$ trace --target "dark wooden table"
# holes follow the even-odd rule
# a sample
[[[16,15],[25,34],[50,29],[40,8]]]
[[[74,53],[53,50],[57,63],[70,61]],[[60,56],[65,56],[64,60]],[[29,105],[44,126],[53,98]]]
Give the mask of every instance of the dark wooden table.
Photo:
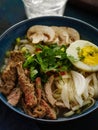
[[[96,110],[90,114],[89,114],[86,116],[76,120],[62,123],[58,124],[40,124],[19,115],[10,109],[8,108],[0,101],[0,130],[37,130],[59,129],[66,130],[71,130],[69,129],[76,130],[84,129],[91,130],[98,130],[98,110]],[[27,18],[25,14],[24,8],[23,4],[21,0],[0,0],[0,34],[1,34],[7,29],[11,26],[18,22]],[[75,4],[72,4],[68,2],[64,13],[65,16],[69,16],[80,19],[86,22],[87,22],[97,28],[98,28],[98,15],[96,12],[88,10],[88,9],[81,7],[81,5],[76,6]]]

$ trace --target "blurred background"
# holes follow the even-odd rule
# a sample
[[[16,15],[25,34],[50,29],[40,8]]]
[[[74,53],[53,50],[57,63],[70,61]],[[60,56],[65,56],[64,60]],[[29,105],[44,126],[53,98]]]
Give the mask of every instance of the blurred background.
[[[72,128],[74,130],[82,129],[82,128],[98,130],[98,110],[95,111],[89,115],[84,118],[82,118],[69,123],[68,125],[67,121],[65,124],[58,126],[60,125],[52,126],[48,125],[48,127],[42,124],[38,124],[38,126],[35,125],[31,120],[27,119],[24,118],[14,112],[8,108],[0,101],[0,130],[17,130],[17,128],[19,128],[25,130],[32,130],[36,129],[37,130],[42,129],[40,130],[49,129],[57,129],[55,128],[62,129],[70,129]],[[68,0],[64,13],[64,16],[67,16],[76,18],[84,21],[90,24],[98,29],[98,0]],[[23,20],[27,19],[27,17],[25,13],[24,6],[21,0],[0,0],[0,35],[7,29],[13,25]],[[71,123],[71,125],[69,124]]]
[[[77,18],[85,21],[86,22],[87,22],[98,28],[98,0],[68,0],[64,13],[65,16],[68,16]],[[25,12],[23,4],[21,0],[12,0],[14,1],[8,0],[0,0],[0,34],[1,34],[8,28],[14,24],[21,21],[22,20],[26,19],[27,18]]]
[[[90,11],[92,13],[98,13],[98,0],[69,0],[70,3],[77,6],[78,7],[85,10],[86,11]]]

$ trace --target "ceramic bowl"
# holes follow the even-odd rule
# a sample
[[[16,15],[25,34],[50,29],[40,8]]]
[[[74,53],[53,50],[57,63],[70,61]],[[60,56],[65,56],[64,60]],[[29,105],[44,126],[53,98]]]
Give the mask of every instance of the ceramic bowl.
[[[0,37],[0,67],[3,64],[5,52],[10,49],[12,48],[14,41],[17,37],[20,37],[25,35],[27,30],[30,26],[37,25],[41,25],[64,26],[69,26],[74,28],[78,30],[82,39],[89,40],[97,45],[98,45],[98,30],[96,28],[89,24],[85,22],[78,19],[72,18],[72,17],[54,16],[45,16],[43,17],[39,17],[31,19],[28,19],[20,22],[14,25],[4,32]],[[38,121],[43,122],[61,122],[73,120],[87,115],[94,111],[94,110],[98,108],[98,99],[96,102],[93,106],[81,114],[72,116],[67,118],[59,118],[55,120],[48,120],[44,119],[34,118],[24,113],[20,108],[14,107],[9,104],[8,103],[6,99],[2,93],[0,93],[0,98],[5,105],[14,111],[18,114],[20,114],[25,117]]]

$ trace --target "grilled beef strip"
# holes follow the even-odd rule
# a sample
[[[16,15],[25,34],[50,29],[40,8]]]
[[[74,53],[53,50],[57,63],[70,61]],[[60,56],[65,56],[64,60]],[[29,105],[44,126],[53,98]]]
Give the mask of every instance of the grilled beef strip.
[[[38,118],[44,118],[46,115],[46,111],[45,106],[44,108],[42,104],[40,104],[34,108],[32,114],[33,117]]]
[[[15,86],[15,82],[17,77],[16,69],[13,63],[14,62],[9,62],[9,63],[2,73],[1,76],[2,83],[0,88],[0,92],[1,92],[6,95],[9,94],[14,87]]]
[[[25,102],[27,106],[32,107],[36,106],[37,104],[37,99],[35,94],[35,90],[34,86],[35,84],[30,82],[30,79],[26,76],[23,68],[22,67],[22,62],[18,63],[17,66],[18,78],[19,84],[20,86],[22,91],[23,91],[25,98]]]
[[[18,88],[14,88],[7,97],[8,103],[12,105],[12,106],[16,106],[18,103],[20,99],[22,93],[21,92],[20,88],[16,87]]]
[[[24,57],[22,53],[18,51],[12,51],[10,52],[10,56],[8,62],[8,63],[2,73],[1,76],[0,91],[1,92],[6,95],[8,95],[15,86],[17,77],[16,64],[20,61],[24,61]]]
[[[54,75],[50,76],[44,87],[45,89],[45,93],[48,100],[51,105],[54,106],[56,101],[57,100],[53,97],[52,90],[52,85],[54,80],[54,76],[52,76]]]
[[[39,77],[37,77],[35,81],[36,81],[36,90],[38,103],[39,105],[42,95],[42,91],[41,78]]]
[[[57,115],[55,109],[49,105],[46,101],[42,99],[41,101],[41,105],[45,108],[46,112],[46,113],[45,117],[49,119],[53,119],[53,120],[57,118]]]
[[[16,64],[21,61],[24,61],[25,59],[23,53],[19,51],[15,50],[10,52],[10,57],[11,61],[13,61],[15,65],[16,62]]]

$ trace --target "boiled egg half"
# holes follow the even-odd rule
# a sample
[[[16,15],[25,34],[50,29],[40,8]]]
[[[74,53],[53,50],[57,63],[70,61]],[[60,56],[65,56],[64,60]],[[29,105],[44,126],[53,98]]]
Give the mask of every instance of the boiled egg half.
[[[93,72],[98,71],[98,46],[97,46],[91,42],[86,40],[78,40],[70,44],[66,51],[67,55],[69,59],[75,67],[79,68],[79,69],[89,72]]]

